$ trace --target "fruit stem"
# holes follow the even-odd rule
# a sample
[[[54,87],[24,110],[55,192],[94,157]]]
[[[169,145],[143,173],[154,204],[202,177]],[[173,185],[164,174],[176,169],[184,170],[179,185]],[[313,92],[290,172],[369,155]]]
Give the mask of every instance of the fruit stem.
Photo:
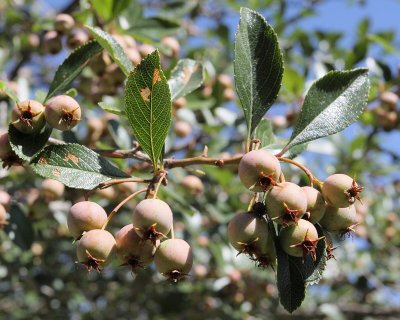
[[[247,210],[249,212],[251,211],[254,204],[258,199],[258,193],[254,193],[254,194],[252,198],[249,203]]]
[[[153,199],[156,199],[157,194],[161,184],[166,178],[167,172],[165,171],[163,171],[159,174],[157,183],[155,187],[154,192],[152,192],[152,195]]]
[[[314,178],[314,177],[310,170],[306,168],[306,167],[295,161],[291,159],[286,158],[277,156],[277,159],[280,161],[289,163],[294,165],[303,170],[306,175],[308,176],[310,182],[310,186],[313,187],[313,183],[318,179]]]
[[[260,148],[261,142],[259,139],[252,139],[251,142],[251,146],[252,146],[251,150],[258,150]]]
[[[104,189],[116,184],[126,183],[128,182],[132,182],[147,183],[152,181],[150,180],[141,179],[135,178],[128,178],[124,179],[115,179],[111,180],[101,183],[95,188],[85,193],[85,200],[88,200],[89,197],[94,194],[96,190],[100,189]]]
[[[103,225],[101,229],[104,230],[107,226],[109,222],[115,215],[122,206],[131,199],[138,195],[138,194],[143,193],[147,191],[147,188],[144,188],[140,190],[135,192],[127,197],[123,200],[112,210],[108,216],[106,221]]]
[[[171,239],[175,239],[174,228],[173,224],[172,224],[170,232],[171,232]]]

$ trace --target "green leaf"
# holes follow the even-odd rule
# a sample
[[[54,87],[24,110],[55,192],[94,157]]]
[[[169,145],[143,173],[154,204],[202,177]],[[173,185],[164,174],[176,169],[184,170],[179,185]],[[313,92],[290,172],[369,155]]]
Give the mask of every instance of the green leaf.
[[[315,262],[309,254],[303,258],[293,257],[286,254],[282,249],[277,241],[276,241],[278,265],[277,276],[277,282],[279,293],[281,303],[287,311],[292,312],[300,306],[305,297],[306,290],[306,286],[318,283],[321,278],[326,265],[327,258],[325,241],[322,238],[317,245]],[[318,236],[321,237],[324,235],[320,225],[315,225],[318,232]]]
[[[399,55],[400,53],[400,51],[387,39],[375,34],[369,34],[368,33],[367,38],[370,42],[373,42],[381,46],[385,51],[389,53],[393,53]]]
[[[369,88],[368,69],[355,69],[348,71],[332,71],[314,83],[309,90],[305,98],[303,106],[299,115],[289,142],[285,148],[286,150],[294,146],[326,136],[334,134],[344,129],[357,120],[367,103]]]
[[[56,92],[66,89],[69,84],[79,75],[86,65],[91,57],[101,52],[102,48],[97,41],[89,41],[73,51],[61,65],[60,65],[55,74],[55,76],[51,84],[45,100],[47,100],[53,96],[54,96]]]
[[[112,11],[114,3],[114,0],[90,0],[91,3],[93,8],[99,17],[106,21],[108,21],[112,16],[113,11]]]
[[[264,119],[261,120],[259,124],[256,128],[254,133],[254,137],[255,139],[259,139],[260,141],[261,146],[268,146],[273,144],[277,141],[276,140],[274,133],[273,134],[272,124],[270,120],[264,118]]]
[[[271,151],[272,153],[277,154],[280,156],[290,159],[294,159],[295,158],[300,154],[307,149],[308,145],[308,143],[304,143],[299,145],[294,146],[294,147],[287,150],[282,154],[280,151],[287,145],[288,141],[288,139],[275,137],[275,142],[264,146],[263,149],[267,149]]]
[[[11,99],[16,103],[20,102],[19,101],[18,97],[17,99],[17,94],[10,88],[6,82],[0,80],[0,94],[2,90],[10,99]]]
[[[104,102],[99,102],[98,104],[103,110],[117,115],[126,117],[126,114],[124,110],[122,110],[117,106],[113,104]]]
[[[280,246],[279,242],[276,240],[277,262],[277,284],[279,295],[280,303],[287,311],[291,313],[299,307],[302,303],[305,297],[306,289],[306,284],[300,271],[298,268],[298,264],[291,259],[289,257],[283,250]]]
[[[34,240],[34,231],[31,220],[27,216],[22,209],[20,204],[16,203],[12,203],[9,211],[10,217],[7,225],[5,226],[4,231],[8,234],[14,233],[12,238],[14,243],[23,250],[30,250],[32,244]]]
[[[130,0],[114,0],[113,6],[112,11],[113,9],[113,17],[118,17],[121,13],[122,12],[134,1]]]
[[[105,21],[109,20],[113,17],[115,2],[119,2],[120,1],[110,0],[90,0],[91,3],[93,8],[96,12],[99,17]]]
[[[47,126],[39,132],[35,134],[25,134],[19,131],[11,124],[10,124],[8,129],[9,135],[10,144],[13,150],[17,155],[21,159],[29,162],[44,148],[51,134],[52,130],[51,128]]]
[[[156,50],[145,58],[128,77],[125,90],[125,110],[134,134],[137,140],[143,149],[149,156],[152,161],[154,168],[157,168],[157,164],[160,159],[164,143],[170,127],[172,110],[171,100],[171,96],[168,83],[161,69],[159,52]]]
[[[113,60],[114,60],[124,73],[127,77],[133,68],[133,66],[123,49],[118,43],[111,35],[97,27],[85,26],[105,50],[109,53]]]
[[[283,75],[282,83],[285,90],[287,90],[290,94],[296,96],[294,97],[299,97],[302,95],[304,87],[304,79],[301,74],[294,69],[289,67],[285,67],[285,71]]]
[[[204,69],[202,64],[194,60],[188,59],[183,59],[178,61],[178,62],[174,69],[172,70],[171,77],[168,81],[171,93],[172,100],[176,100],[181,97],[185,96],[201,86],[204,80]]]
[[[238,30],[236,34],[235,43],[235,59],[234,63],[235,85],[244,113],[248,128],[248,141],[256,127],[275,100],[280,89],[283,72],[283,63],[282,54],[279,47],[277,36],[273,29],[259,13],[246,8],[241,8],[240,14],[241,16]]]
[[[79,144],[63,144],[61,145],[53,145],[45,147],[41,153],[36,156],[31,163],[34,171],[42,177],[54,179],[59,181],[72,188],[91,190],[100,184],[111,179],[131,177],[113,165],[106,159],[102,157],[93,151]]]
[[[134,22],[129,30],[130,34],[136,37],[143,39],[143,38],[159,39],[165,36],[170,35],[176,33],[180,26],[178,22],[162,17],[156,17],[145,18],[147,19],[141,18]]]

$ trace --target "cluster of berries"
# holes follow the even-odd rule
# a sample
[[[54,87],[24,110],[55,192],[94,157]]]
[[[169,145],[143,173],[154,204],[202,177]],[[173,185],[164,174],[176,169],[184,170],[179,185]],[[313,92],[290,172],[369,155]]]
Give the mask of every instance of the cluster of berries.
[[[74,19],[71,15],[64,13],[60,13],[55,17],[54,24],[54,29],[46,32],[43,37],[43,42],[45,51],[51,54],[55,54],[59,53],[62,49],[63,36],[66,36],[66,41],[67,45],[70,49],[74,49],[80,46],[89,40],[89,35],[84,29],[76,27],[76,23]]]
[[[98,271],[112,260],[115,252],[120,264],[130,266],[133,273],[147,266],[154,260],[157,270],[166,277],[176,282],[190,272],[193,262],[192,250],[188,243],[181,239],[172,238],[162,241],[170,232],[173,227],[173,214],[168,204],[161,200],[148,198],[141,201],[137,204],[132,214],[132,224],[126,225],[116,233],[115,237],[109,232],[104,229],[108,222],[109,218],[103,208],[94,202],[88,201],[78,202],[70,208],[67,221],[70,234],[78,241],[77,250],[78,261],[87,266],[88,270],[94,269]]]
[[[326,237],[319,237],[315,224],[319,224],[325,232],[344,235],[352,230],[358,222],[354,203],[359,198],[358,194],[362,189],[352,177],[342,174],[334,174],[328,177],[323,183],[318,181],[321,191],[309,186],[300,187],[296,184],[284,181],[279,160],[276,156],[265,150],[253,150],[244,155],[239,164],[239,176],[244,186],[256,193],[261,192],[265,193],[264,203],[257,201],[249,212],[237,214],[230,222],[228,226],[228,238],[233,247],[240,253],[244,253],[261,266],[276,265],[276,254],[273,233],[270,229],[267,220],[273,221],[279,225],[278,241],[281,247],[289,256],[302,257],[309,255],[315,260],[317,243]],[[328,257],[331,257],[332,244],[329,236],[325,239],[327,243]]]
[[[53,128],[63,131],[73,128],[81,119],[81,109],[79,103],[72,97],[65,95],[59,95],[48,100],[45,105],[35,100],[28,100],[20,102],[13,108],[11,118],[12,125],[20,132],[24,134],[36,134],[42,131],[46,124],[46,123]],[[12,150],[9,139],[8,132],[0,133],[0,158],[3,162],[5,167],[19,161],[17,157]]]

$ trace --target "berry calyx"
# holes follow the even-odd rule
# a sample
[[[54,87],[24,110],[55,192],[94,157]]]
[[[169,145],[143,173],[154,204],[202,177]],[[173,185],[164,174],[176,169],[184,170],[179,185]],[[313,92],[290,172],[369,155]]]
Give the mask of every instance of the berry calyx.
[[[34,100],[28,100],[17,103],[15,107],[12,112],[11,120],[14,127],[19,131],[26,134],[30,134],[39,132],[44,126],[46,122],[44,115],[44,106],[40,103]]]
[[[76,100],[71,97],[67,95],[60,95],[52,98],[46,103],[45,108],[45,116],[46,120],[50,126],[56,129],[63,131],[70,130],[80,121],[81,117],[81,110],[80,106]]]
[[[285,226],[298,223],[296,222],[304,215],[307,210],[307,199],[303,190],[296,184],[289,182],[285,182],[275,186],[266,193],[266,203],[268,215],[276,222]]]
[[[157,270],[163,275],[174,282],[178,281],[189,274],[193,264],[193,257],[192,250],[190,246],[185,240],[179,239],[169,239],[162,242],[155,253],[154,260]]]
[[[305,186],[300,188],[304,191],[307,201],[307,208],[306,210],[309,215],[307,218],[307,220],[314,224],[321,220],[325,212],[326,204],[325,200],[322,195],[323,194],[314,188],[308,186]]]
[[[84,231],[89,231],[93,229],[100,229],[107,220],[107,215],[105,211],[101,206],[94,202],[88,201],[82,201],[73,205],[70,209],[68,214],[67,219],[68,228],[72,236],[77,239],[81,236]]]
[[[160,244],[158,240],[156,247],[150,242],[146,241],[142,241],[141,237],[137,234],[132,224],[130,224],[125,226],[117,232],[115,237],[116,243],[116,253],[122,264],[131,267],[132,272],[137,272],[139,269],[144,268],[153,261],[153,258],[156,251],[157,246]]]
[[[173,222],[173,214],[168,204],[161,200],[157,199],[146,199],[139,202],[135,208],[132,215],[132,222],[137,234],[141,237],[143,241],[150,240],[155,247],[157,240],[158,240],[164,237],[170,232]]]
[[[316,248],[318,241],[325,237],[318,238],[318,233],[314,225],[308,221],[301,219],[295,225],[291,225],[287,227],[281,229],[279,233],[279,241],[282,248],[288,255],[296,257],[304,257],[310,254],[314,261],[316,258]]]
[[[262,149],[260,150],[254,150],[247,153],[243,156],[239,164],[239,177],[244,186],[254,192],[265,192],[277,184],[281,171],[280,163],[276,157],[268,151]]]
[[[93,269],[99,272],[101,271],[103,266],[104,266],[111,260],[115,247],[116,242],[113,236],[108,231],[99,229],[95,229],[87,232],[83,235],[79,241],[77,248],[77,253],[78,261],[86,266],[89,272]]]
[[[344,174],[333,174],[326,179],[323,184],[322,189],[322,193],[325,199],[329,205],[339,208],[344,208],[348,207],[356,201],[354,200],[360,200],[359,195],[363,188],[352,178]]]

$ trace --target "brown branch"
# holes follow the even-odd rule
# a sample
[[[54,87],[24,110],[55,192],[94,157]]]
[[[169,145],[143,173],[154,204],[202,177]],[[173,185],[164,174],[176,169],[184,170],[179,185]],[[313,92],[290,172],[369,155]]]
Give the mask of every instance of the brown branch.
[[[164,166],[166,169],[170,169],[178,167],[184,167],[192,165],[214,165],[220,167],[227,165],[231,165],[238,164],[244,155],[238,155],[228,159],[209,158],[203,155],[184,159],[164,159]]]

